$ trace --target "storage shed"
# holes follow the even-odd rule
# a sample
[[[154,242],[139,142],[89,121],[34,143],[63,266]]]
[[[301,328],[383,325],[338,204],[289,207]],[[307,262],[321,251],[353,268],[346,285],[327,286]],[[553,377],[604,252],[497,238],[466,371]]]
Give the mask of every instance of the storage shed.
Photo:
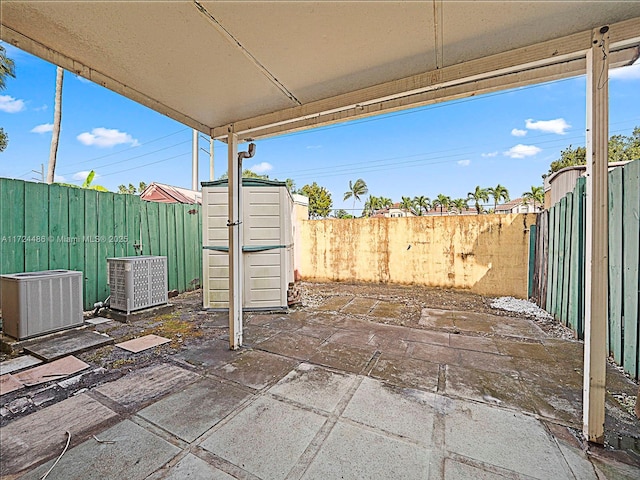
[[[247,178],[242,179],[242,217],[241,224],[242,266],[244,273],[243,308],[251,310],[287,309],[287,292],[289,283],[294,281],[293,262],[293,199],[284,182]],[[228,241],[228,180],[202,182],[203,204],[203,308],[218,309],[228,309],[229,294]]]

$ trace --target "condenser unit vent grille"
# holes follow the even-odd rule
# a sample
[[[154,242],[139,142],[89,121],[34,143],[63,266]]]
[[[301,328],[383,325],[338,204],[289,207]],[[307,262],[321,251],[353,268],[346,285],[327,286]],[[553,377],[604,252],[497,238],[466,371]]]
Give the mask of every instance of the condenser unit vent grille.
[[[3,332],[11,337],[21,340],[57,331],[83,325],[83,277],[82,272],[65,270],[50,270],[46,271],[9,274],[0,277],[0,307],[2,311],[3,323]]]
[[[110,308],[128,313],[138,310],[167,303],[167,258],[162,256],[137,256],[133,257],[108,258],[109,285],[111,291]]]

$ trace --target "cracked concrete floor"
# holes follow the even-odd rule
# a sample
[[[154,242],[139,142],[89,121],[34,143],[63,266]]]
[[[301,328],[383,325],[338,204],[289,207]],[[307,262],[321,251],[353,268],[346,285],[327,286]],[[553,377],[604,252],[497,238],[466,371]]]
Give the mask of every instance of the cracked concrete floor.
[[[532,320],[457,310],[418,308],[401,301],[351,295],[328,296],[313,305],[284,314],[246,314],[244,347],[236,352],[228,351],[224,314],[198,312],[198,293],[176,302],[178,310],[170,319],[188,322],[199,332],[190,338],[183,327],[171,343],[148,353],[120,355],[111,364],[104,359],[115,354],[111,346],[79,356],[86,361],[99,362],[105,373],[60,399],[6,419],[0,429],[1,474],[3,478],[41,478],[65,447],[68,432],[72,435],[69,449],[51,471],[47,479],[230,479],[331,479],[335,478],[498,479],[511,478],[562,479],[639,478],[640,468],[634,437],[640,430],[637,420],[618,406],[610,394],[607,405],[609,430],[632,441],[626,449],[584,448],[576,436],[581,424],[582,343],[549,337]],[[124,337],[158,328],[157,318],[99,327]],[[607,389],[633,393],[637,386],[610,368]],[[410,327],[398,325],[398,318],[414,315]]]

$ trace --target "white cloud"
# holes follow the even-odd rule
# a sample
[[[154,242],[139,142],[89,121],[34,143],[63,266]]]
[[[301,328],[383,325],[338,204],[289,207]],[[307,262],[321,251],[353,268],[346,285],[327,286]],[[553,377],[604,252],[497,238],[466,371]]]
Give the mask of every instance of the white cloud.
[[[305,147],[307,148],[305,149],[317,149],[322,148],[322,145],[310,145]]]
[[[31,133],[38,133],[40,134],[50,132],[53,130],[53,124],[46,123],[44,124],[38,125],[32,129],[31,128]]]
[[[80,171],[76,173],[71,177],[75,180],[81,181],[85,181],[90,172],[91,171]],[[99,173],[95,173],[94,178],[94,180],[100,177]]]
[[[141,144],[129,134],[115,129],[110,129],[99,127],[92,129],[91,133],[85,132],[77,136],[77,140],[81,143],[88,146],[96,146],[102,148],[111,147],[122,144],[129,144],[133,147]]]
[[[466,166],[470,165],[471,161],[467,159],[465,160],[461,160],[457,161],[457,164],[462,166]]]
[[[624,80],[640,80],[640,62],[636,61],[633,65],[620,68],[617,68],[610,70],[609,75],[611,79]]]
[[[527,145],[519,144],[504,152],[504,155],[513,158],[524,158],[530,156],[534,156],[542,150],[540,148],[532,145]]]
[[[480,155],[484,158],[488,158],[495,157],[498,155],[498,152],[496,151],[488,153],[483,153]]]
[[[34,111],[46,111],[48,107],[46,104],[44,104],[40,107],[33,108]]]
[[[21,111],[25,109],[25,105],[24,101],[20,99],[16,99],[8,95],[0,95],[0,111],[3,111],[7,113],[16,113]]]
[[[571,127],[563,118],[558,118],[558,119],[542,121],[535,121],[531,119],[526,119],[526,128],[530,130],[537,130],[549,133],[553,133],[561,135],[565,134],[567,129]]]
[[[266,162],[262,162],[248,168],[252,171],[258,174],[262,174],[269,171],[273,169],[273,167],[270,163]]]
[[[75,75],[75,78],[82,83],[90,84],[94,84],[93,83],[92,81],[78,75]]]
[[[511,135],[519,137],[525,136],[527,133],[527,131],[525,130],[515,128],[511,130]]]
[[[67,181],[66,180],[65,177],[61,175],[54,175],[54,182],[58,182],[58,183]]]

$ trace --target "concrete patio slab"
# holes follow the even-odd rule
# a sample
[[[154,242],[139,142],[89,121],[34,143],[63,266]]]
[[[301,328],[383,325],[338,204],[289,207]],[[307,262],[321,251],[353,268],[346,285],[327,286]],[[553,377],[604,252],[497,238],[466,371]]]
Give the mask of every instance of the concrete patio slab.
[[[493,465],[540,480],[551,479],[573,479],[574,477],[553,439],[538,420],[521,413],[466,401],[455,401],[454,407],[445,417],[445,449],[486,464]]]
[[[11,374],[5,374],[0,376],[0,396],[4,395],[11,392],[24,388],[26,387]]]
[[[323,303],[316,309],[322,311],[338,311],[350,302],[355,297],[351,296],[332,296],[323,301]]]
[[[111,410],[85,394],[80,394],[43,409],[30,415],[17,420],[0,429],[1,475],[7,475],[16,474],[42,461],[60,454],[66,443],[67,437],[64,431],[69,431],[72,436],[72,444],[76,444],[79,439],[84,440],[90,434],[98,430],[100,426],[116,418],[117,414]],[[58,478],[72,478],[70,477],[58,476]]]
[[[340,401],[348,391],[355,380],[355,376],[333,371],[307,363],[303,363],[293,370],[268,391],[271,394],[291,400],[311,408],[322,410],[328,413],[333,412]]]
[[[485,470],[485,469],[447,458],[445,459],[444,480],[502,480],[514,478],[509,472],[502,472],[506,474],[503,475]]]
[[[348,345],[336,343],[325,343],[319,347],[311,358],[309,362],[323,365],[352,373],[360,373],[369,363],[372,359],[377,349],[371,346],[364,346]]]
[[[201,443],[201,447],[259,477],[266,479],[283,479],[295,465],[302,454],[325,422],[326,418],[314,413],[268,397],[261,397],[213,433]]]
[[[72,479],[93,480],[143,480],[179,453],[180,449],[127,419],[96,436],[101,442],[91,438],[78,446],[68,451],[60,460],[47,477],[48,480],[68,480]],[[50,461],[22,478],[26,480],[39,480],[54,462]]]
[[[192,454],[188,454],[174,466],[168,470],[168,473],[157,479],[166,480],[183,480],[187,479],[192,480],[232,480],[235,478],[209,464],[208,463]]]
[[[369,429],[338,421],[314,459],[302,477],[307,480],[346,479],[383,479],[402,478],[406,480],[422,480],[428,478],[429,473],[430,451],[422,447]]]
[[[546,362],[552,361],[552,357],[547,351],[544,345],[539,342],[518,342],[508,341],[501,339],[496,339],[495,342],[501,354],[517,357],[539,360]]]
[[[66,356],[75,354],[107,345],[112,344],[114,341],[111,337],[94,332],[90,330],[82,329],[84,330],[70,330],[54,336],[49,336],[41,340],[34,341],[24,346],[24,351],[47,362],[59,359]]]
[[[368,315],[370,312],[379,301],[375,299],[359,297],[354,297],[352,301],[345,305],[340,311],[343,313],[357,315]]]
[[[116,344],[116,347],[129,351],[133,353],[138,353],[145,350],[170,342],[171,340],[167,338],[158,336],[153,334],[149,334],[141,337],[124,342]]]
[[[198,366],[215,368],[231,361],[248,351],[243,349],[235,351],[229,350],[229,342],[214,338],[207,341],[200,345],[192,347],[179,353],[178,357],[192,365]]]
[[[34,367],[15,374],[14,378],[26,386],[34,386],[54,380],[59,380],[91,367],[87,364],[74,356],[68,356],[49,363]]]
[[[505,352],[500,352],[496,343],[492,338],[472,336],[457,334],[451,334],[449,337],[449,347],[466,350],[479,351],[487,353],[492,353],[496,354]]]
[[[460,357],[460,350],[439,345],[411,342],[409,354],[410,352],[411,357],[436,363],[445,364],[458,364],[461,362]]]
[[[399,357],[383,353],[377,361],[370,372],[370,376],[400,387],[405,387],[434,392],[437,391],[440,366],[439,364],[418,359],[405,357]]]
[[[418,316],[420,311],[415,307],[410,307],[402,303],[398,303],[382,301],[379,301],[374,307],[369,314],[373,317],[378,318],[394,318],[392,319],[403,318],[409,316]]]
[[[248,392],[214,379],[203,379],[179,392],[164,398],[140,411],[137,415],[160,427],[187,442],[192,442],[198,438],[246,400],[250,396]]]
[[[450,334],[446,332],[411,329],[406,329],[403,335],[404,339],[408,341],[422,343],[444,346],[450,346]]]
[[[285,375],[298,364],[298,361],[293,359],[258,350],[254,350],[246,353],[238,357],[231,362],[221,366],[211,372],[218,375],[256,390],[260,390],[279,381]]]
[[[87,323],[91,325],[100,325],[106,323],[108,323],[114,321],[113,319],[102,317],[96,317],[85,320],[85,323]]]
[[[259,344],[255,347],[266,351],[304,361],[308,360],[314,355],[317,348],[323,343],[322,339],[299,334],[283,332]]]
[[[412,440],[427,446],[431,444],[435,411],[432,406],[436,400],[434,394],[412,389],[394,387],[370,378],[364,378],[343,413],[343,417],[379,430]]]
[[[358,345],[363,346],[368,345],[375,335],[373,332],[362,330],[339,330],[326,340],[327,342],[334,343],[338,343],[350,345]]]
[[[324,341],[338,331],[338,328],[329,326],[325,326],[314,322],[309,322],[296,331],[297,334],[308,336],[320,339]]]
[[[115,381],[97,387],[95,391],[116,402],[126,408],[138,408],[150,400],[171,392],[179,387],[183,387],[199,378],[197,374],[176,366],[168,364],[158,364],[141,369]]]
[[[30,355],[23,355],[1,362],[0,363],[0,375],[3,375],[20,371],[30,367],[36,366],[42,364],[42,360],[41,360]]]

